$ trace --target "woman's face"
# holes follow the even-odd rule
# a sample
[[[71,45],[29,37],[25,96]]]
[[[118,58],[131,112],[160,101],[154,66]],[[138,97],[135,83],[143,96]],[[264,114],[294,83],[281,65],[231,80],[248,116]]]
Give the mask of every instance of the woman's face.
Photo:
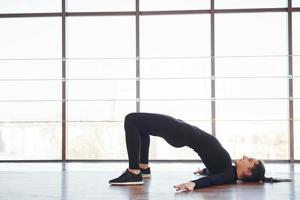
[[[241,170],[242,168],[244,172],[244,170],[246,171],[252,168],[259,163],[259,160],[252,158],[246,157],[248,156],[243,156],[242,158],[235,161],[236,166],[238,166]]]

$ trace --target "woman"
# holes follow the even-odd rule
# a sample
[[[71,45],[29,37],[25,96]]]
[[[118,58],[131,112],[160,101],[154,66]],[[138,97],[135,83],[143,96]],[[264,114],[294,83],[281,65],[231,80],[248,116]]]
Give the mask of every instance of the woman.
[[[235,161],[235,165],[232,165],[232,161],[230,156],[215,137],[203,131],[196,127],[186,123],[183,121],[166,115],[150,113],[131,113],[126,116],[124,125],[126,136],[126,143],[129,162],[129,168],[119,177],[108,182],[112,185],[132,185],[143,184],[143,178],[152,176],[148,164],[149,149],[150,139],[150,135],[162,137],[171,145],[178,148],[179,147],[187,146],[193,149],[199,156],[203,162],[206,168],[196,173],[207,176],[174,186],[176,190],[189,191],[196,189],[217,185],[235,183],[239,180],[250,182],[273,182],[274,178],[264,178],[265,170],[263,163],[259,160],[243,156],[243,158]]]

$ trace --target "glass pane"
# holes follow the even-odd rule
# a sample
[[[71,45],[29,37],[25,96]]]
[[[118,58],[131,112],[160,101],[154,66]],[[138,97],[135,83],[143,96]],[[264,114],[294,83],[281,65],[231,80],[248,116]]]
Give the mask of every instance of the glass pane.
[[[292,3],[293,7],[300,7],[300,1],[298,0],[292,0]]]
[[[57,58],[61,57],[61,18],[55,17],[48,18],[42,17],[44,18],[4,18],[0,19],[0,25],[1,29],[0,34],[0,45],[1,43],[0,52],[0,58]]]
[[[244,78],[216,78],[216,98],[288,98],[288,78]]]
[[[300,98],[300,77],[296,77],[295,79],[294,77],[293,83],[294,89],[293,87],[294,91],[294,94],[293,94],[295,98]]]
[[[145,80],[141,81],[141,99],[168,99],[172,98],[179,99],[204,98],[210,98],[210,80],[204,79],[182,79],[180,80]]]
[[[0,160],[54,160],[61,159],[61,123],[33,124],[18,124],[0,123]]]
[[[60,79],[61,77],[61,61],[55,60],[48,61],[40,60],[0,60],[0,80],[3,79]],[[1,86],[1,81],[0,84]]]
[[[123,122],[101,122],[97,123],[68,123],[68,158],[71,159],[128,159],[127,155],[125,139],[125,135],[123,126]]]
[[[294,99],[294,116],[295,120],[299,120],[300,122],[300,99],[296,99],[295,101]]]
[[[232,8],[270,8],[287,7],[287,0],[270,0],[266,1],[256,0],[215,0],[215,8],[219,9]]]
[[[61,98],[61,81],[1,81],[0,84],[0,100],[60,100]]]
[[[87,58],[124,57],[135,58],[135,17],[121,16],[116,17],[68,17],[67,22],[67,53],[68,57],[74,58]]]
[[[211,120],[211,102],[209,101],[204,101],[206,100],[200,101],[195,100],[185,101],[181,100],[179,101],[141,101],[140,108],[142,113],[143,112],[150,112],[166,114],[176,118],[179,118],[185,121],[188,120]]]
[[[70,100],[79,99],[89,100],[102,99],[131,99],[135,98],[136,92],[135,94],[136,81],[134,80],[102,80],[98,81],[90,80],[79,81],[75,80],[77,81],[68,81],[68,97]]]
[[[87,101],[77,102],[69,101],[68,104],[68,120],[71,121],[100,121],[104,120],[105,121],[113,121],[117,120],[118,121],[123,120],[126,115],[127,114],[135,111],[136,103],[135,101],[94,101],[96,102]]]
[[[294,93],[294,97],[299,99],[294,99],[293,105],[294,111],[294,145],[295,159],[299,160],[300,158],[300,91],[299,93],[300,87],[300,57],[294,57],[293,62],[294,60],[294,71],[293,73],[299,77],[295,78],[294,77],[293,85]]]
[[[141,57],[162,57],[166,56],[177,57],[210,56],[210,15],[200,14],[202,15],[183,15],[161,16],[141,16],[140,21],[140,42],[141,46],[140,50],[141,54],[140,53]]]
[[[299,46],[300,42],[300,38],[299,36],[300,32],[300,28],[299,24],[300,20],[300,13],[296,12],[293,12],[293,54],[298,56],[293,56],[293,72],[294,76],[299,76],[296,78],[294,78],[294,97],[299,98],[300,98],[299,86],[300,82],[300,48]],[[300,131],[299,127],[300,122],[298,121],[297,121],[294,126],[295,144],[295,157],[296,159],[300,159],[300,147],[299,138],[299,134],[296,134]],[[300,120],[300,105],[299,100],[295,100],[294,103],[294,118]],[[293,0],[293,6],[300,7],[300,1]]]
[[[46,12],[60,12],[61,10],[61,0],[50,0],[52,1],[46,0],[25,0],[19,1],[21,0],[1,0],[0,9],[0,13],[27,13]]]
[[[216,124],[217,137],[225,148],[227,149],[233,159],[241,158],[244,155],[248,155],[260,159],[288,159],[288,121],[231,121],[217,121]]]
[[[216,116],[218,120],[288,120],[288,100],[241,100],[230,100],[226,101],[216,100],[216,106],[217,114]]]
[[[68,72],[68,76],[67,74],[68,79],[85,79],[116,78],[135,78],[136,73],[135,70],[136,70],[135,59],[129,60],[95,60],[91,59],[93,60],[69,60],[67,64]]]
[[[287,55],[287,13],[247,13],[239,14],[216,14],[216,32],[215,36],[216,42],[216,56],[234,56],[267,55]]]
[[[300,55],[296,57],[295,55],[293,58],[293,75],[296,76],[300,77]]]
[[[284,57],[249,57],[233,58],[229,57],[223,58],[216,58],[215,65],[216,70],[215,71],[216,76],[227,77],[257,77],[261,76],[265,77],[276,76],[287,76],[288,72],[288,56]]]
[[[87,0],[83,1],[79,0],[67,0],[67,10],[70,12],[92,12],[111,11],[131,11],[135,10],[135,1],[131,0]]]
[[[57,101],[59,102],[0,102],[0,121],[57,121],[61,120],[61,102]],[[1,122],[0,125],[1,127]]]
[[[186,77],[184,78],[191,77],[210,77],[211,73],[210,72],[211,67],[210,62],[210,58],[206,58],[194,59],[191,58],[187,59],[180,59],[177,58],[173,59],[142,59],[140,63],[141,68],[140,72],[140,76],[143,78],[181,78]]]
[[[295,159],[299,160],[300,158],[300,133],[299,135],[300,129],[300,121],[298,117],[298,121],[295,121],[294,124],[294,138],[295,154]],[[299,106],[300,102],[298,102],[298,112],[300,112],[300,108],[299,110],[300,104]]]
[[[299,27],[300,19],[300,13],[298,12],[293,12],[293,54],[299,56],[294,56],[293,59],[293,71],[294,75],[299,77],[294,79],[294,97],[300,98],[300,91],[299,93],[300,87],[299,88],[300,81],[300,46],[299,48],[300,40],[300,36],[299,38],[300,30],[300,25]],[[294,122],[294,131],[295,139],[294,137],[295,145],[295,159],[300,159],[300,133],[299,135],[300,127],[300,101],[299,99],[294,101],[294,118],[299,121]],[[293,0],[293,6],[296,7],[300,7],[300,1],[298,0]]]
[[[200,0],[202,1],[196,0],[166,0],[162,1],[158,0],[140,0],[140,9],[141,11],[158,10],[192,10],[205,9],[209,9],[210,7],[210,0]]]
[[[292,23],[293,33],[293,54],[296,55],[300,56],[300,12],[293,12],[292,19],[293,25]],[[298,5],[300,8],[300,0],[297,2],[299,3]]]

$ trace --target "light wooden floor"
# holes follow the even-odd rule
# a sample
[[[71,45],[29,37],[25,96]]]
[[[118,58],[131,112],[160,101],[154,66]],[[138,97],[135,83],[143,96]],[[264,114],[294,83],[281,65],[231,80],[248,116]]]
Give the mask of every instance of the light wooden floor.
[[[198,190],[191,192],[175,192],[173,185],[177,184],[198,178],[198,177],[192,174],[192,171],[203,165],[200,163],[155,163],[151,164],[152,172],[152,178],[149,180],[144,180],[144,186],[109,186],[108,180],[120,175],[122,171],[126,169],[127,164],[122,162],[118,163],[69,163],[65,164],[59,163],[0,163],[0,200],[30,200],[34,199],[45,200],[52,199],[67,200],[87,200],[91,199],[100,200],[105,199],[124,200],[132,200],[136,199],[141,200],[151,199],[156,200],[181,199],[230,200],[228,199],[241,200],[254,199],[273,200],[300,199],[300,164],[266,164],[267,175],[270,176],[284,178],[291,178],[295,181],[291,183],[261,184],[237,184],[207,188]]]

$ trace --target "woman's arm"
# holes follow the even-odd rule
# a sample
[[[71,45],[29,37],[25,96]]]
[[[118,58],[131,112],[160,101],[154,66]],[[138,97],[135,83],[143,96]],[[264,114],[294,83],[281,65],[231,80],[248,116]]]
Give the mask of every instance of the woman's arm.
[[[211,175],[201,178],[192,181],[190,181],[195,183],[195,185],[194,189],[204,188],[206,187],[220,185],[227,184],[236,183],[236,179],[232,174],[228,172],[224,172],[219,174]]]
[[[200,178],[196,180],[191,181],[177,185],[174,186],[175,189],[176,187],[176,191],[191,191],[195,189],[203,188],[211,186],[220,185],[228,183],[232,183],[231,182],[227,177],[228,175],[225,173],[220,173],[222,174],[211,175],[206,177]]]
[[[209,170],[207,168],[203,168],[203,169],[198,168],[198,170],[193,173],[196,175],[200,175],[209,176],[210,174]]]

